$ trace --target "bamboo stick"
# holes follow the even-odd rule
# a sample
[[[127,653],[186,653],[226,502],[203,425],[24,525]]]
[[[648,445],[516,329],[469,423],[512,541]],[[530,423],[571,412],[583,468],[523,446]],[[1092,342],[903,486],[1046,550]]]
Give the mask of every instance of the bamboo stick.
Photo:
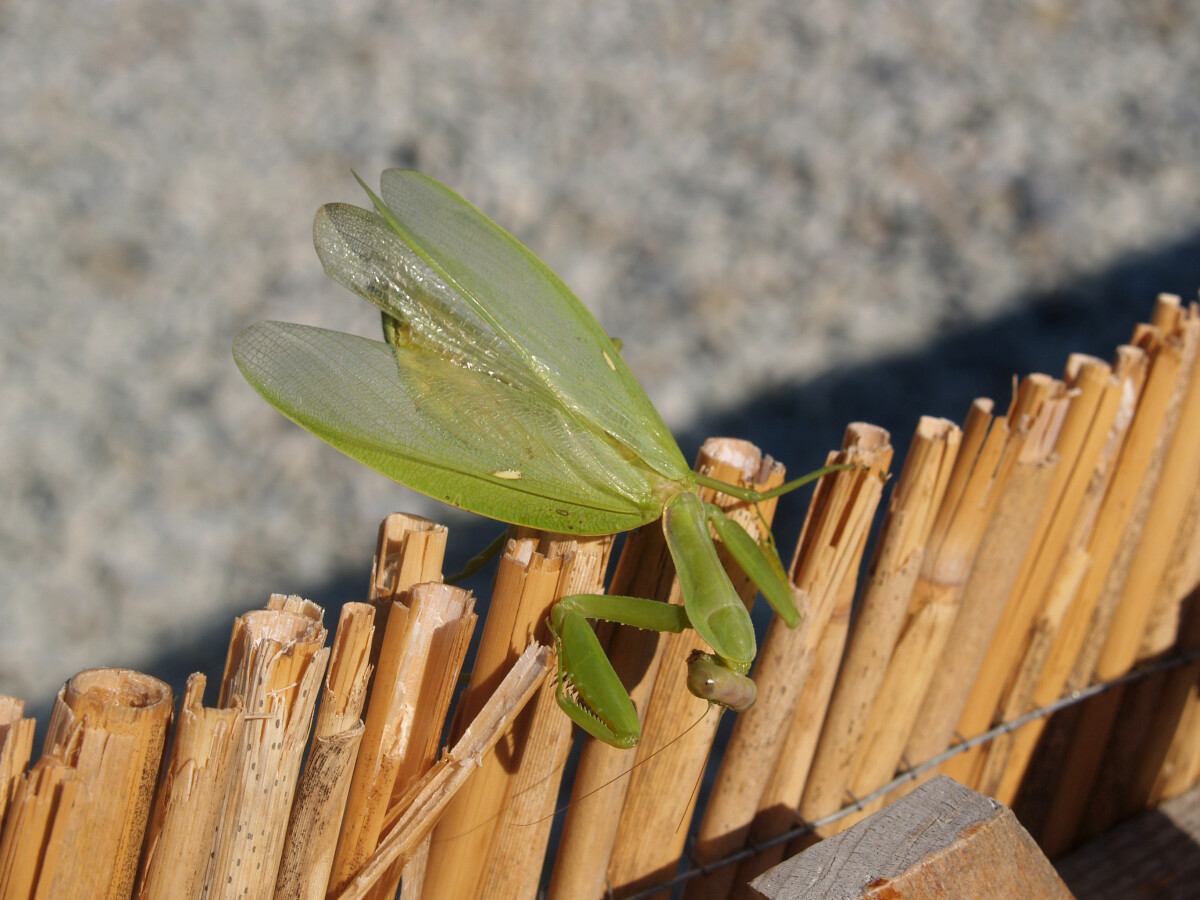
[[[274,900],[324,900],[355,765],[365,729],[361,717],[371,670],[369,661],[373,635],[374,607],[366,603],[347,603],[341,610],[309,755],[294,800],[275,887]]]
[[[433,764],[444,722],[475,622],[474,599],[470,592],[435,581],[414,585],[392,602],[367,711],[361,747],[358,754],[329,882],[331,892],[340,891],[375,851],[397,786],[407,791]]]
[[[861,606],[818,743],[800,807],[801,816],[812,820],[841,808],[849,776],[907,612],[908,602],[921,569],[925,549],[953,467],[961,437],[958,427],[947,420],[922,417],[914,434],[904,466],[894,490],[866,580]],[[768,836],[755,830],[755,841]],[[836,824],[822,834],[840,830]]]
[[[1060,461],[1030,543],[1033,550],[1024,559],[958,721],[958,733],[970,737],[988,729],[998,708],[1005,719],[1024,713],[1053,639],[1046,616],[1052,585],[1064,571],[1063,562],[1082,553],[1082,548],[1067,546],[1089,491],[1106,482],[1096,472],[1122,399],[1121,385],[1106,362],[1076,354],[1069,359],[1065,379],[1071,388],[1066,414],[1053,450]],[[1008,755],[993,744],[962,754],[945,764],[943,772],[987,795],[994,795],[995,785],[983,786],[979,774],[986,765],[1003,771],[1004,765],[998,754]],[[1008,685],[1023,684],[1020,698]],[[1070,571],[1083,575],[1078,558]],[[1087,517],[1094,513],[1094,504],[1087,504]],[[1062,600],[1061,587],[1052,595]],[[1061,602],[1054,609],[1066,613]]]
[[[499,900],[536,896],[544,864],[562,775],[573,735],[573,724],[562,712],[557,703],[558,679],[547,679],[533,701],[517,718],[512,731],[501,740],[508,756],[506,763],[516,774],[509,787],[505,813],[497,823],[490,848],[481,897]],[[603,592],[605,575],[613,543],[612,535],[572,539],[543,535],[540,549],[550,559],[563,558],[558,584],[553,591],[555,601],[571,594]]]
[[[240,746],[245,713],[238,697],[228,709],[204,708],[205,675],[196,672],[189,677],[174,734],[172,748],[163,783],[159,789],[148,834],[137,895],[138,900],[170,900],[177,897],[200,897],[214,837],[219,827],[223,801],[236,750]]]
[[[1019,443],[1017,464],[1000,491],[993,514],[985,532],[960,601],[960,611],[953,624],[932,683],[914,723],[903,755],[912,765],[926,761],[949,746],[1011,592],[1021,570],[1033,568],[1024,560],[1036,558],[1039,546],[1033,543],[1038,524],[1049,518],[1042,514],[1057,478],[1060,457],[1052,455],[1066,407],[1063,383],[1038,374],[1025,378],[1009,421]],[[910,782],[888,795],[887,802],[893,802],[936,774],[933,770]],[[1018,423],[1027,416],[1030,428],[1025,432]]]
[[[171,688],[156,679],[125,669],[91,669],[74,676],[59,692],[51,715],[43,757],[18,787],[0,850],[2,897],[44,897],[86,900],[129,897],[134,887],[138,860],[149,817],[172,709]]]
[[[825,464],[857,464],[860,468],[831,473],[818,482],[792,563],[790,578],[803,618],[794,630],[774,616],[754,669],[754,679],[764,700],[738,717],[711,792],[694,851],[697,862],[706,864],[744,847],[757,811],[775,806],[775,796],[793,794],[784,804],[791,808],[798,804],[804,776],[795,785],[786,777],[800,767],[807,770],[803,750],[789,743],[797,731],[814,745],[841,656],[862,553],[893,455],[887,431],[857,422],[848,427],[842,451],[830,454]],[[726,866],[705,877],[690,882],[684,895],[689,899],[727,896],[738,870]]]
[[[990,415],[991,401],[976,400],[965,423],[962,445],[938,514],[909,607],[908,620],[894,652],[866,730],[848,787],[853,796],[861,796],[889,781],[898,764],[934,672],[934,667],[945,647],[983,534],[1018,456],[1019,441],[1010,439],[1013,432],[1005,418]],[[878,801],[864,810],[866,815],[882,804]]]
[[[1149,557],[1155,565],[1166,554],[1156,544],[1172,543],[1153,526],[1148,534],[1145,527],[1164,492],[1157,491],[1181,414],[1200,332],[1200,320],[1189,320],[1182,331],[1171,327],[1148,333],[1145,342],[1156,350],[1148,378],[1126,448],[1130,449],[1143,414],[1152,414],[1153,433],[1146,435],[1147,454],[1139,483],[1129,490],[1127,515],[1103,583],[1090,628],[1071,677],[1082,684],[1094,677],[1104,680],[1123,673],[1133,663],[1147,615],[1142,606],[1147,588],[1162,572],[1144,563]],[[1086,704],[1071,742],[1070,754],[1059,763],[1063,768],[1041,838],[1049,856],[1058,855],[1070,845],[1079,826],[1121,698],[1111,692]],[[1167,484],[1166,494],[1174,493]]]
[[[229,708],[239,697],[246,711],[241,742],[238,742],[205,884],[205,897],[269,897],[274,888],[297,777],[328,655],[320,607],[298,597],[274,594],[265,609],[247,613],[236,620],[223,676],[220,706]]]
[[[0,834],[8,807],[14,797],[20,778],[24,774],[31,755],[35,726],[35,719],[24,717],[24,701],[15,697],[0,695]]]
[[[629,791],[621,816],[607,877],[620,894],[638,890],[673,872],[681,853],[696,799],[696,786],[704,767],[720,716],[708,713],[708,704],[687,691],[684,664],[692,650],[708,648],[692,629],[664,636],[660,643],[662,665],[643,715],[641,742],[637,749],[637,765],[630,777]],[[764,490],[783,482],[783,468],[746,441],[710,438],[701,449],[696,470],[720,480]],[[758,510],[729,496],[702,489],[704,500],[718,504],[756,539],[763,540],[777,504],[774,499],[758,504]],[[752,602],[757,590],[723,548],[718,548],[736,590],[747,604]]]
[[[548,648],[533,641],[515,663],[454,746],[414,787],[411,800],[404,803],[404,813],[389,827],[375,853],[345,890],[336,895],[336,900],[363,900],[389,870],[402,864],[405,856],[416,848],[434,826],[447,805],[490,752],[501,736],[509,730],[512,720],[538,689],[554,667],[553,658]]]

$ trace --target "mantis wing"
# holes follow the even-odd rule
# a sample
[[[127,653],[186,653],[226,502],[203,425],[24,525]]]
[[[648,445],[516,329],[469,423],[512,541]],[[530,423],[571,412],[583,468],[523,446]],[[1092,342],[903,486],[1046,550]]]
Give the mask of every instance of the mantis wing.
[[[566,411],[544,387],[513,384],[414,346],[399,347],[337,332],[287,323],[263,322],[244,330],[234,342],[234,357],[245,378],[274,406],[297,423],[369,467],[437,499],[497,519],[555,531],[604,533],[628,530],[655,519],[662,511],[654,490],[662,479],[643,467],[631,465],[619,446]]]
[[[671,481],[690,478],[690,470],[665,424],[599,324],[559,278],[530,251],[463,198],[438,182],[414,172],[388,169],[382,176],[382,201],[371,193],[375,213],[338,205],[322,208],[314,227],[316,246],[328,273],[398,320],[410,340],[465,364],[497,373],[501,378],[523,385],[536,378],[565,408],[624,445],[632,455]]]

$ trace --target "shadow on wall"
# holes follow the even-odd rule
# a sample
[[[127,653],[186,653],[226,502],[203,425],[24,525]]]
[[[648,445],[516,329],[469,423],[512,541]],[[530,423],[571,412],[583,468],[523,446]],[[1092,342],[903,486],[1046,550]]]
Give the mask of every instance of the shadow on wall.
[[[945,334],[917,352],[832,371],[810,382],[778,388],[748,399],[740,409],[702,419],[678,436],[686,458],[693,459],[699,446],[709,436],[737,436],[751,441],[787,464],[791,477],[821,466],[828,450],[839,448],[846,423],[863,420],[890,430],[897,455],[892,471],[899,472],[918,417],[929,414],[961,422],[975,397],[990,396],[1002,410],[1010,400],[1013,377],[1039,371],[1059,375],[1069,353],[1084,352],[1109,360],[1115,347],[1128,339],[1133,325],[1147,316],[1158,292],[1178,293],[1186,302],[1195,299],[1200,288],[1200,232],[1199,228],[1181,240],[1153,251],[1123,258],[1106,269],[1050,292],[1027,296],[1018,311],[983,324],[961,328],[947,327]],[[197,670],[208,675],[207,703],[215,705],[232,621],[224,618],[182,644],[167,646],[144,670],[169,683],[179,699],[189,674]],[[326,624],[332,629],[344,603],[364,599],[370,572],[345,571],[326,581],[298,587],[298,592],[326,608]],[[452,528],[446,569],[454,572],[496,535],[498,525],[488,520],[474,517]],[[779,504],[775,531],[785,561],[799,534],[808,494],[799,501]],[[489,572],[465,582],[481,599],[489,596]],[[29,709],[40,725],[36,746],[40,746],[50,708],[40,704]],[[267,601],[265,597],[245,597],[244,609],[257,608]]]

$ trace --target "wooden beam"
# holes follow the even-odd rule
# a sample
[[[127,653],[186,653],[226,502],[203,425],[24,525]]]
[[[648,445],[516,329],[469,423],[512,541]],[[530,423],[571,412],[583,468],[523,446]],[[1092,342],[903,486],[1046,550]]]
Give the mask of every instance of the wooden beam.
[[[1024,900],[1071,900],[1072,895],[1044,855],[1008,808],[941,775],[844,832],[815,845],[761,875],[750,884],[752,896],[772,900],[873,900],[903,897],[907,900],[943,900],[947,897],[969,897],[985,900],[1020,897]]]

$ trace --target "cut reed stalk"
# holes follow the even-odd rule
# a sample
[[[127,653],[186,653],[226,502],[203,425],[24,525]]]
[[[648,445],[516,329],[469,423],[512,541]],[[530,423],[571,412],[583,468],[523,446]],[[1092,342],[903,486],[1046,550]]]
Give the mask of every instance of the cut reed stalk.
[[[788,574],[802,619],[796,629],[774,616],[752,674],[764,700],[738,717],[709,798],[695,848],[696,860],[705,864],[743,848],[757,814],[767,815],[781,803],[790,810],[799,802],[803,773],[796,784],[791,774],[806,767],[804,740],[812,736],[807,749],[811,751],[839,663],[863,549],[888,473],[893,451],[886,431],[860,422],[848,427],[842,451],[829,454],[826,465],[851,464],[860,467],[828,474],[818,482]],[[748,881],[735,867],[726,867],[690,883],[685,894],[689,899],[727,896],[735,877]],[[788,744],[798,734],[802,735],[801,747]]]
[[[922,702],[935,673],[934,666],[944,650],[982,537],[1019,455],[1024,428],[1012,429],[1005,417],[992,417],[990,400],[976,400],[965,423],[962,443],[909,605],[908,618],[891,659],[847,786],[853,796],[862,796],[890,780],[909,739]],[[863,816],[883,805],[880,800],[864,809]]]
[[[297,596],[271,596],[266,609],[244,614],[236,620],[225,667],[220,706],[229,707],[239,698],[246,712],[242,734],[236,750],[205,885],[205,897],[270,896],[274,889],[297,778],[329,652],[320,607]]]
[[[35,728],[35,720],[24,716],[24,701],[15,697],[0,695],[0,835],[8,807],[12,800],[21,777],[25,772],[30,759]]]
[[[1169,325],[1164,322],[1162,329],[1168,340],[1180,341],[1179,373],[1170,398],[1162,429],[1147,476],[1154,482],[1139,493],[1139,536],[1121,585],[1119,598],[1095,668],[1095,677],[1103,681],[1125,674],[1138,658],[1168,565],[1200,474],[1200,378],[1195,376],[1195,361],[1200,343],[1200,310],[1194,304],[1189,313],[1179,308],[1179,298],[1167,295],[1159,298],[1159,308],[1173,308],[1176,317]],[[1164,318],[1170,314],[1164,310],[1158,314]]]
[[[4,898],[57,898],[85,900],[129,898],[135,885],[140,852],[149,819],[173,706],[170,687],[151,677],[127,669],[91,669],[74,676],[58,693],[50,719],[43,756],[17,788],[0,850],[0,882]]]
[[[447,527],[422,517],[394,512],[383,519],[379,529],[368,594],[368,601],[375,606],[374,633],[370,662],[373,672],[378,673],[380,652],[386,633],[387,619],[394,602],[415,584],[442,581],[442,569],[448,533]]]
[[[935,675],[916,718],[903,756],[914,766],[947,749],[954,737],[957,725],[1013,587],[1026,559],[1038,555],[1033,538],[1055,481],[1060,460],[1053,452],[1065,411],[1064,384],[1041,374],[1025,378],[1009,418],[1017,448],[1017,463],[1000,492],[960,599],[960,608],[939,661],[935,665]],[[886,800],[893,802],[937,773],[934,769],[894,791]]]
[[[240,698],[234,698],[230,707],[224,709],[203,707],[206,676],[195,672],[188,680],[174,734],[169,762],[157,795],[145,846],[137,900],[168,900],[179,897],[201,897],[212,850],[213,838],[220,828],[220,818],[236,751],[242,742],[244,712]]]
[[[452,802],[434,834],[425,875],[425,897],[476,897],[493,888],[486,882],[488,871],[507,864],[506,889],[535,882],[544,858],[549,822],[541,822],[548,804],[551,812],[571,736],[570,721],[560,713],[550,716],[546,696],[518,721],[497,752],[483,761],[481,769]],[[551,606],[568,593],[597,591],[602,585],[612,542],[610,537],[574,539],[525,529],[518,539],[510,542],[497,574],[493,597],[473,672],[456,717],[456,734],[461,732],[534,635],[542,631]],[[514,823],[505,811],[513,797],[520,797],[521,816],[532,816]],[[524,830],[524,845],[512,829],[538,821],[538,827]]]
[[[691,694],[686,687],[685,663],[691,651],[709,649],[692,629],[664,636],[659,645],[662,665],[642,718],[642,737],[637,749],[637,767],[633,769],[607,874],[618,895],[633,892],[663,879],[674,871],[682,851],[696,800],[698,782],[706,762],[720,716],[709,712],[708,704]],[[783,482],[784,469],[748,442],[727,439],[709,439],[700,450],[696,471],[726,482],[766,491]],[[774,498],[755,507],[731,497],[704,489],[701,497],[720,506],[756,540],[765,540],[777,503]],[[758,591],[722,545],[717,549],[737,591],[748,606]]]
[[[1066,381],[1070,388],[1067,410],[1053,450],[1059,461],[1052,484],[1046,489],[1047,500],[1030,542],[1031,553],[1026,554],[958,721],[957,731],[968,738],[989,728],[998,707],[1011,718],[1024,713],[1065,609],[1063,601],[1069,602],[1088,559],[1079,547],[1068,544],[1091,484],[1097,483],[1097,465],[1120,406],[1121,390],[1107,363],[1077,354],[1068,361]],[[978,786],[985,763],[1004,771],[999,752],[991,745],[959,755],[944,766],[942,771],[964,784]],[[1077,577],[1053,590],[1065,566]],[[1089,517],[1095,508],[1093,503],[1087,507]]]
[[[607,886],[607,867],[615,844],[622,808],[631,782],[627,775],[636,763],[637,749],[620,749],[590,738],[586,738],[572,787],[572,794],[557,852],[549,892],[549,900],[570,900],[603,897]],[[612,594],[680,603],[679,586],[660,523],[656,521],[628,534],[609,589]],[[659,649],[659,634],[625,626],[598,629],[599,635],[611,634],[607,653],[620,680],[627,689],[636,709],[644,711],[663,658]]]
[[[1149,784],[1145,791],[1146,805],[1153,806],[1182,793],[1194,784],[1200,769],[1200,660],[1169,672],[1161,710],[1152,732],[1152,747],[1159,746],[1164,738],[1168,743],[1161,754],[1149,753],[1142,762],[1138,785]],[[1200,649],[1200,588],[1195,588],[1185,603],[1181,627],[1180,650]]]
[[[1134,661],[1148,612],[1144,611],[1147,590],[1152,591],[1162,574],[1143,563],[1146,558],[1161,559],[1174,542],[1157,532],[1157,522],[1146,535],[1146,526],[1161,493],[1157,489],[1183,409],[1200,329],[1200,320],[1180,316],[1176,297],[1174,316],[1168,315],[1162,324],[1144,328],[1139,338],[1152,356],[1151,368],[1124,451],[1144,448],[1144,456],[1135,457],[1141,477],[1125,496],[1128,505],[1095,608],[1090,627],[1072,671],[1071,681],[1082,686],[1095,677],[1104,680],[1124,673]],[[1119,704],[1119,692],[1110,692],[1085,705],[1066,756],[1047,766],[1059,769],[1055,794],[1040,837],[1047,854],[1053,858],[1069,847],[1079,826]],[[1159,300],[1155,318],[1163,318],[1163,297]],[[1166,552],[1154,545],[1159,540],[1166,544]],[[1146,416],[1146,424],[1139,430],[1139,422]],[[1144,434],[1144,444],[1133,443]],[[1123,452],[1120,469],[1126,464]]]
[[[330,891],[340,891],[374,853],[398,786],[406,792],[433,764],[448,709],[476,620],[473,595],[462,589],[432,581],[402,589],[398,599],[392,602],[366,714],[365,725],[330,878]],[[398,870],[391,879],[399,881]]]
[[[481,897],[501,900],[536,895],[550,837],[556,801],[573,735],[572,723],[557,705],[557,678],[546,680],[535,698],[517,718],[510,733],[502,739],[507,766],[515,770],[504,813],[493,834]],[[549,560],[562,559],[558,584],[554,589],[554,601],[570,595],[602,593],[613,542],[613,536],[572,537],[541,534],[539,549]],[[538,534],[522,528],[519,533]]]
[[[0,897],[4,900],[49,900],[51,896],[51,883],[64,850],[63,839],[67,824],[67,819],[56,815],[59,810],[72,808],[80,788],[74,767],[52,756],[42,756],[18,783],[0,844]]]
[[[1131,346],[1118,347],[1116,357],[1078,466],[1072,482],[1084,479],[1087,483],[1064,544],[1062,564],[1049,581],[1043,610],[1035,621],[1035,636],[1021,662],[1017,678],[1026,694],[1028,682],[1034,685],[1027,700],[1020,694],[1011,694],[1002,708],[1002,714],[1019,714],[1031,708],[1054,702],[1062,695],[1087,633],[1102,582],[1092,575],[1098,558],[1110,560],[1113,546],[1100,538],[1106,522],[1118,522],[1125,512],[1121,504],[1107,500],[1136,410],[1139,390],[1144,385],[1149,361],[1144,351]],[[1015,803],[1028,766],[1047,722],[1039,718],[1007,737],[993,749],[989,748],[978,776],[978,786],[996,787],[993,795],[1010,805]],[[1081,462],[1092,458],[1095,445],[1101,445],[1090,474]],[[1080,368],[1077,384],[1083,385],[1089,367]]]
[[[1075,667],[1081,681],[1090,668],[1090,677],[1106,681],[1124,674],[1135,663],[1179,525],[1187,509],[1200,460],[1200,391],[1191,391],[1193,365],[1200,340],[1200,313],[1191,316],[1180,309],[1178,298],[1162,296],[1155,308],[1153,333],[1147,331],[1147,344],[1159,347],[1145,392],[1149,392],[1161,359],[1168,365],[1163,378],[1166,403],[1141,484],[1136,492],[1120,546],[1107,576],[1091,634]],[[1072,738],[1042,836],[1048,855],[1058,855],[1074,842],[1081,826],[1121,704],[1123,690],[1117,690],[1086,703]],[[1131,751],[1116,749],[1119,756]]]
[[[500,738],[510,729],[513,719],[540,687],[553,669],[553,655],[548,648],[533,642],[513,665],[458,741],[418,782],[400,807],[404,810],[388,827],[375,853],[346,889],[336,895],[336,900],[364,900],[376,884],[393,868],[402,866],[405,858],[422,843],[456,793],[478,768]]]
[[[832,813],[843,805],[847,783],[907,612],[908,603],[920,571],[926,547],[953,468],[961,438],[959,428],[948,420],[922,417],[914,434],[904,465],[893,492],[867,576],[861,604],[800,804],[800,814],[810,820]],[[821,833],[826,836],[841,829],[837,823]],[[766,837],[755,832],[755,840]]]
[[[442,581],[442,568],[449,529],[427,519],[402,513],[392,513],[381,522],[373,565],[368,600],[377,607],[376,630],[371,659],[373,665],[377,665],[386,630],[385,623],[393,601],[399,599],[415,584]],[[395,881],[403,876],[406,900],[420,896],[416,889],[422,877],[426,855],[419,851],[409,858],[403,873],[393,873],[379,885],[377,892],[391,900],[395,893]],[[398,780],[394,787],[391,802],[396,802],[408,785]]]
[[[309,755],[294,798],[274,895],[275,900],[324,900],[345,808],[364,729],[361,715],[371,670],[369,660],[373,633],[374,607],[366,603],[347,603],[341,611]]]

